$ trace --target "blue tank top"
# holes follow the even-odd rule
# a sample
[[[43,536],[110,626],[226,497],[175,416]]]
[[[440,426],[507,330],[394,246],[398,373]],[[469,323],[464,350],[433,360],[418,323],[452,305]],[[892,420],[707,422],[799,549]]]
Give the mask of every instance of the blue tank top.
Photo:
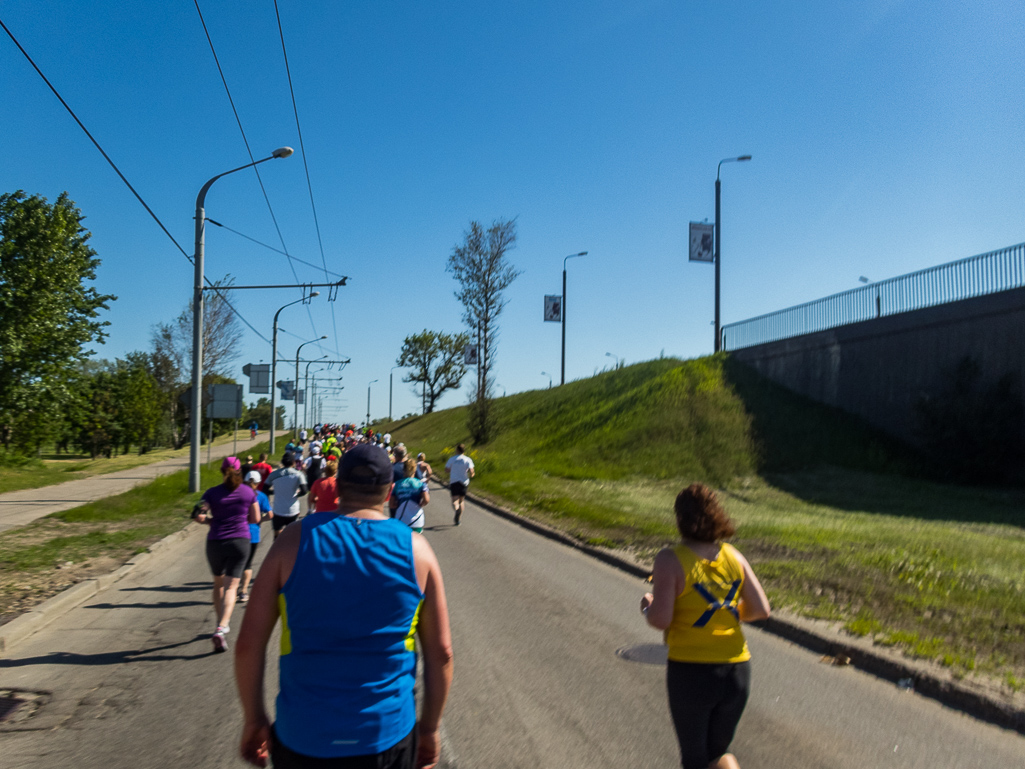
[[[307,756],[328,758],[379,753],[394,746],[414,728],[416,719],[414,691],[416,664],[415,632],[423,596],[416,577],[410,528],[395,519],[369,520],[318,512],[302,520],[300,546],[293,571],[278,596],[282,624],[276,732],[285,747]]]

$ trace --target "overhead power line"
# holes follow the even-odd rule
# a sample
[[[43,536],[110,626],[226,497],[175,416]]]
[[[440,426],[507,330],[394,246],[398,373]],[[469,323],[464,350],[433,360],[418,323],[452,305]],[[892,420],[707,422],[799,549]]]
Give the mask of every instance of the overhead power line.
[[[254,164],[253,169],[255,173],[284,253],[288,259],[288,263],[296,283],[300,282],[293,262],[293,258],[288,252],[280,227],[258,168],[255,165],[256,160],[253,154],[245,131],[243,126],[217,55],[216,50],[201,10],[198,0],[194,0],[194,4],[206,37],[220,77],[245,146],[251,160]],[[315,336],[319,336],[308,304],[306,308],[311,327]],[[324,348],[318,343],[317,347]]]
[[[324,249],[309,171],[302,132],[288,59],[279,9],[277,0],[274,0],[274,5],[285,67],[298,134],[301,154],[303,162],[310,200],[325,278],[328,274]],[[334,303],[330,303],[333,327],[333,338],[336,354],[338,350],[338,334]]]
[[[254,243],[277,253],[289,256],[295,261],[318,270],[322,267],[301,259],[272,246],[216,221],[206,216],[206,221],[216,226],[224,229],[248,240]],[[326,275],[332,275],[338,277],[343,277],[341,274],[325,270]]]
[[[115,172],[157,224],[182,254],[190,263],[194,265],[194,258],[186,252],[106,152],[35,62],[6,25],[0,19],[0,25],[44,82]],[[220,291],[216,291],[218,295],[235,315],[249,328],[266,343],[271,344],[270,340],[257,330],[227,299]],[[215,285],[206,277],[206,281],[210,286]]]

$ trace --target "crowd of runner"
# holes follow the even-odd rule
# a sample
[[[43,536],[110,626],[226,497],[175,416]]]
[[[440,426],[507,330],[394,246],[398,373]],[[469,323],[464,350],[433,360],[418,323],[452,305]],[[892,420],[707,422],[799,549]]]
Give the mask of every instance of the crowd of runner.
[[[423,533],[433,471],[423,452],[416,456],[390,436],[350,425],[319,425],[288,443],[276,469],[262,453],[257,462],[227,456],[222,463],[223,482],[205,492],[192,515],[210,527],[206,550],[214,581],[214,651],[225,652],[235,602],[249,603],[237,642],[235,672],[244,714],[241,756],[253,765],[283,767],[430,769],[440,760],[440,720],[451,684],[453,656],[441,566]],[[750,656],[740,623],[768,617],[770,604],[747,560],[727,542],[735,528],[711,489],[696,483],[678,494],[674,511],[681,541],[655,558],[652,591],[643,597],[640,608],[648,624],[664,632],[668,653],[667,684],[669,704],[685,768],[737,769],[739,765],[728,749],[749,694]],[[455,526],[460,526],[474,465],[461,443],[446,463]],[[272,723],[265,710],[263,685],[267,644],[279,621],[281,633],[276,720]],[[275,541],[254,580],[252,566],[261,538],[260,525],[270,521]],[[418,651],[423,661],[423,697],[418,719],[415,694]],[[307,495],[307,514],[300,517],[300,499]]]

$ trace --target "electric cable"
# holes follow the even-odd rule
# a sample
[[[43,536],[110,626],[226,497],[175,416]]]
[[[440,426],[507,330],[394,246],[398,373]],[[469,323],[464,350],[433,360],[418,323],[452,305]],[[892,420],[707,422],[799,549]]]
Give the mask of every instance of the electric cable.
[[[30,64],[82,130],[138,201],[166,235],[191,264],[195,265],[194,257],[189,255],[182,247],[118,167],[64,99],[6,25],[0,19],[0,25]],[[215,286],[215,292],[241,321],[266,343],[270,345],[270,340],[257,330],[227,299]],[[204,276],[205,280],[213,288],[214,283]]]
[[[300,122],[287,53],[279,9],[278,2],[274,0],[274,5],[277,23],[290,94],[295,118],[306,179],[320,252],[325,279],[329,281],[324,249],[312,187],[305,149],[303,135]],[[332,340],[334,343],[336,355],[338,351],[338,334],[334,303],[333,300],[330,304],[332,318],[333,332]]]
[[[216,226],[224,229],[272,251],[283,255],[290,256],[295,261],[318,270],[323,268],[311,262],[306,261],[292,255],[287,254],[286,252],[256,239],[208,217],[206,217],[206,221]],[[333,272],[325,270],[325,274],[341,278],[346,276]]]

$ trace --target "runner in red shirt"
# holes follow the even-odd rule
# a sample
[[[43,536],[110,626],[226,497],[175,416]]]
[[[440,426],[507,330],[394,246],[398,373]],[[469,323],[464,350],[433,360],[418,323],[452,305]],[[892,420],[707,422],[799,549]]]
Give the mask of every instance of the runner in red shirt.
[[[257,490],[260,491],[265,491],[264,486],[268,476],[272,473],[274,469],[271,465],[267,463],[267,453],[261,453],[259,457],[259,462],[252,466],[252,470],[259,472],[262,480],[260,485]]]

